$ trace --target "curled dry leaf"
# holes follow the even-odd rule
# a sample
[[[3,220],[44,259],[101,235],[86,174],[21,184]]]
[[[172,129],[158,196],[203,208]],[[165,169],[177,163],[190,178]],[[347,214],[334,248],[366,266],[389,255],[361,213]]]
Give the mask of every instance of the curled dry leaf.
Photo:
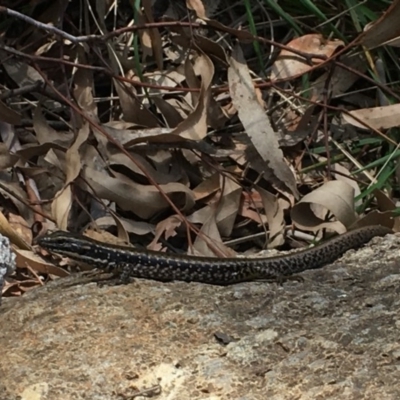
[[[164,118],[164,119],[169,127],[174,128],[178,126],[184,119],[177,109],[173,104],[174,100],[176,103],[176,99],[163,100],[165,99],[158,97],[153,97],[153,101],[157,108]],[[165,128],[160,128],[160,130],[165,130]],[[168,128],[168,133],[170,130]]]
[[[218,62],[218,66],[223,65],[225,68],[227,65],[227,55],[225,50],[220,43],[213,40],[204,36],[196,36],[195,39],[196,45],[206,54],[213,60],[215,60]],[[190,42],[189,45],[190,47]]]
[[[62,189],[56,194],[51,206],[52,216],[56,222],[58,228],[62,230],[67,230],[69,213],[72,207],[73,199],[72,194],[71,187],[72,186],[68,185]]]
[[[84,69],[76,69],[74,76],[74,96],[80,108],[85,114],[88,117],[94,120],[97,120],[97,106],[93,96],[93,77],[91,71]],[[86,55],[80,50],[78,50],[78,61],[83,64],[87,64]]]
[[[211,91],[211,84],[214,73],[214,66],[209,57],[204,54],[202,54],[197,61],[198,68],[201,74],[201,83],[200,94],[198,98],[198,102],[195,110],[172,131],[173,134],[182,136],[182,137],[195,140],[202,140],[207,134],[207,113]]]
[[[81,129],[79,131],[73,143],[66,153],[66,160],[65,170],[66,178],[65,185],[67,185],[74,181],[79,175],[82,166],[81,157],[79,151],[81,147],[87,140],[89,136],[90,131],[89,124],[85,122]]]
[[[400,0],[394,0],[384,14],[378,20],[371,24],[365,27],[365,32],[361,39],[361,44],[365,46],[366,48],[371,49],[385,44],[389,41],[400,36],[400,27],[399,23],[400,19]]]
[[[376,189],[373,191],[373,195],[375,198],[378,206],[378,210],[372,211],[357,221],[356,226],[358,227],[372,225],[383,225],[393,229],[396,233],[400,231],[400,219],[398,218],[396,213],[397,207],[394,201],[388,197],[388,195],[381,190]]]
[[[294,224],[301,229],[315,231],[325,228],[330,229],[340,234],[345,232],[347,227],[353,224],[357,218],[354,209],[354,189],[345,182],[337,181],[330,181],[305,196],[295,205],[291,211],[291,216]],[[336,218],[334,222],[326,222],[325,219],[327,212]]]
[[[352,179],[351,178],[351,173],[349,169],[338,163],[335,163],[332,167],[332,175],[337,181],[341,181],[352,187],[354,190],[354,197],[356,197],[360,195],[361,194],[361,190],[359,184],[356,180]],[[324,157],[318,157],[319,160],[324,159]],[[357,203],[356,201],[356,205],[360,205],[361,203],[362,202]]]
[[[145,176],[144,172],[138,167],[137,162],[145,168],[147,174],[156,182],[160,184],[164,184],[168,183],[172,181],[179,181],[181,177],[178,170],[176,175],[174,166],[177,164],[171,159],[171,170],[165,173],[157,168],[157,169],[145,158],[137,154],[132,153],[130,158],[124,154],[117,152],[109,157],[109,165],[115,169],[119,167],[127,168],[134,173],[140,176]],[[115,177],[118,177],[117,173],[115,173]],[[131,159],[133,158],[136,162]]]
[[[396,210],[397,207],[395,202],[390,198],[389,198],[387,194],[381,190],[377,189],[373,190],[373,194],[378,204],[378,208],[379,210],[384,212],[388,211],[392,211]]]
[[[350,170],[339,163],[334,163],[336,164],[331,165],[331,172],[333,177],[338,181],[343,181],[354,189],[354,197],[357,197],[361,192],[359,184],[356,180],[350,178],[351,174]],[[326,157],[319,155],[314,155],[316,160],[321,163],[326,163],[328,159]],[[313,178],[309,177],[312,182]],[[356,205],[360,205],[359,201]],[[306,177],[302,179],[307,179]]]
[[[367,70],[368,66],[364,58],[360,54],[344,55],[340,59],[341,64],[343,64],[349,68],[345,69],[338,65],[336,65],[333,71],[327,71],[316,79],[314,83],[312,83],[313,92],[312,100],[317,101],[323,100],[326,90],[326,82],[329,78],[330,86],[330,97],[335,98],[346,92],[356,81],[360,79],[360,74],[365,72]],[[358,74],[357,74],[352,71],[358,71]]]
[[[88,191],[94,191],[100,198],[113,201],[124,210],[131,211],[143,219],[151,218],[155,214],[168,208],[168,203],[156,187],[138,184],[127,180],[122,180],[109,176],[103,172],[97,171],[89,167],[85,167],[82,172],[82,176],[89,184],[88,188],[84,183],[80,182]],[[161,188],[167,195],[172,196],[173,200],[181,210],[186,211],[191,209],[194,205],[194,199],[193,194],[189,188],[179,183],[171,183],[164,185],[160,185]]]
[[[386,226],[392,229],[394,228],[395,232],[398,232],[399,224],[399,220],[396,216],[396,211],[388,211],[382,212],[374,210],[356,222],[351,229],[366,226],[377,225],[381,225]]]
[[[131,122],[142,126],[151,127],[157,127],[159,124],[156,118],[147,108],[143,106],[141,102],[136,95],[137,92],[134,86],[130,84],[125,82],[121,82],[115,79],[113,79],[116,91],[117,91],[121,107],[123,111],[123,119],[127,122]],[[125,77],[132,79],[129,75]]]
[[[79,175],[81,168],[81,157],[79,151],[82,144],[86,142],[90,131],[89,126],[86,122],[78,133],[74,142],[68,150],[67,150],[65,158],[65,169],[66,179],[63,187],[56,195],[52,203],[52,215],[56,222],[59,229],[67,230],[69,215],[73,201],[72,191],[70,185]]]
[[[315,65],[320,64],[324,60],[317,58],[312,58],[312,64],[308,63],[305,58],[292,52],[289,50],[283,49],[280,53],[272,68],[271,80],[284,79],[299,75],[308,71]],[[318,34],[310,34],[297,38],[296,38],[286,45],[293,49],[309,54],[323,55],[330,57],[338,47],[345,44],[339,40],[330,40],[324,39],[322,35]]]

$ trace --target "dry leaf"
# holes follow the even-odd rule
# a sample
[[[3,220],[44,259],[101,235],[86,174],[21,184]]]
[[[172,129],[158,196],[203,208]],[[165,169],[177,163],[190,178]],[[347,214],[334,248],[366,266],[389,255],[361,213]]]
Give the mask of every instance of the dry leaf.
[[[230,91],[233,103],[238,111],[239,118],[243,125],[246,132],[252,143],[254,148],[264,161],[265,168],[273,171],[275,181],[278,180],[280,186],[288,187],[294,196],[297,196],[297,190],[294,175],[284,160],[282,151],[279,146],[279,136],[274,132],[267,116],[265,112],[257,100],[252,81],[240,47],[236,46],[231,58],[228,72],[228,76]]]
[[[30,250],[14,249],[16,256],[16,263],[18,268],[27,268],[28,266],[38,273],[45,274],[49,274],[54,275],[60,277],[65,277],[70,274],[64,269],[56,266],[52,263],[48,263],[36,254]]]
[[[202,0],[186,0],[187,7],[195,11],[197,16],[200,18],[204,19],[207,17],[206,14],[205,6]]]
[[[11,125],[20,125],[21,123],[21,115],[10,108],[0,100],[0,121],[7,123]]]
[[[155,251],[160,251],[162,248],[162,244],[158,242],[160,238],[163,234],[166,240],[176,235],[176,229],[182,225],[182,220],[177,215],[173,215],[163,220],[157,224],[154,238],[151,243],[147,247],[147,249]]]
[[[345,122],[352,125],[362,129],[369,129],[370,127],[378,130],[383,129],[388,129],[400,126],[400,104],[394,104],[386,106],[380,107],[366,108],[357,110],[353,110],[348,113],[342,113],[342,117]],[[351,117],[353,116],[366,123],[366,125],[362,124],[353,118]]]
[[[255,187],[259,193],[264,207],[264,211],[267,217],[268,222],[269,236],[270,239],[267,248],[274,248],[283,244],[284,242],[284,228],[285,224],[284,217],[284,210],[281,203],[278,200],[277,196],[258,186]]]
[[[113,79],[116,91],[117,91],[122,110],[123,110],[123,119],[127,122],[132,122],[143,126],[150,127],[157,127],[159,124],[157,120],[153,114],[141,103],[136,95],[136,90],[134,86],[129,84],[125,82],[121,82],[115,79]],[[132,79],[129,75],[125,77]]]
[[[361,44],[370,49],[380,46],[391,40],[400,36],[400,27],[399,23],[400,19],[400,0],[394,0],[390,5],[386,12],[376,21],[372,24],[366,27],[366,31],[363,36],[361,40]]]
[[[61,191],[56,194],[55,198],[52,203],[51,209],[52,213],[52,216],[56,222],[57,227],[61,230],[67,230],[69,214],[72,207],[73,200],[72,195],[71,187],[72,186],[68,185],[61,190]]]
[[[156,187],[143,185],[128,181],[123,181],[109,176],[104,173],[85,166],[82,173],[82,177],[91,185],[88,187],[82,183],[86,190],[93,190],[101,198],[116,202],[123,210],[131,211],[143,219],[147,219],[159,212],[169,208],[169,205]],[[183,211],[192,209],[194,202],[193,193],[186,186],[179,183],[170,183],[165,185],[161,185],[161,189],[168,195],[172,197],[174,201]]]
[[[308,63],[305,58],[292,52],[289,50],[284,49],[280,53],[272,68],[271,79],[273,81],[279,79],[286,79],[307,72],[312,67],[324,61],[320,59],[313,58],[311,64]],[[323,38],[323,36],[319,34],[310,34],[297,38],[296,38],[286,45],[293,49],[309,54],[323,55],[330,57],[338,47],[344,45],[343,41],[337,40],[332,41]]]
[[[330,181],[305,196],[295,205],[291,211],[291,216],[294,224],[301,229],[315,231],[325,228],[330,229],[340,234],[345,232],[347,227],[353,224],[357,218],[354,209],[354,189],[344,182],[338,181]],[[327,212],[335,217],[335,221],[329,222],[324,220]]]
[[[17,162],[19,160],[19,156],[10,153],[8,146],[4,143],[0,143],[0,170],[3,171],[10,167],[14,166]]]
[[[359,54],[353,54],[351,55],[345,55],[340,58],[340,63],[349,67],[349,70],[343,68],[339,66],[335,66],[334,70],[326,72],[316,79],[312,86],[312,100],[317,101],[323,100],[326,89],[326,82],[329,78],[330,86],[330,97],[335,98],[346,92],[354,83],[360,79],[360,75],[353,72],[353,70],[363,73],[367,70],[368,66],[363,56]]]
[[[193,249],[189,249],[189,254],[216,257],[214,256],[223,257],[235,257],[236,253],[231,249],[223,244],[221,237],[218,230],[215,218],[215,209],[208,214],[208,217],[205,221],[200,231],[200,234],[196,238]],[[208,244],[209,240],[217,251],[216,253]],[[204,240],[204,236],[208,238],[208,241]]]
[[[210,59],[203,53],[198,59],[199,67],[201,75],[201,88],[198,103],[194,111],[172,131],[173,134],[182,136],[182,137],[195,140],[203,139],[207,134],[207,113],[211,91],[211,83],[214,72],[214,67]]]
[[[79,175],[81,168],[82,163],[81,158],[79,151],[80,147],[87,141],[90,131],[89,124],[85,122],[81,129],[79,131],[73,143],[66,153],[65,158],[65,170],[66,176],[65,185],[68,185],[76,179]]]
[[[223,190],[220,198],[217,203],[217,207],[215,215],[215,220],[219,229],[219,233],[225,237],[229,237],[231,235],[238,212],[238,208],[239,209],[242,191],[242,187],[238,184],[232,180],[224,177],[225,176],[220,176],[220,185]]]
[[[52,128],[50,126],[42,114],[42,110],[39,105],[35,110],[33,117],[33,126],[36,134],[36,138],[40,144],[45,144],[50,142],[53,147],[55,144],[63,146],[71,142],[73,138],[73,132],[59,132]]]
[[[19,247],[20,249],[29,250],[31,249],[31,247],[21,236],[17,234],[8,221],[2,212],[0,212],[0,234],[8,238],[9,238],[10,242],[15,245]]]
[[[84,69],[78,69],[74,75],[74,96],[80,108],[88,118],[90,118],[95,121],[97,121],[97,106],[93,96],[93,77],[91,71]],[[81,49],[78,52],[78,60],[83,64],[87,64],[86,56]]]

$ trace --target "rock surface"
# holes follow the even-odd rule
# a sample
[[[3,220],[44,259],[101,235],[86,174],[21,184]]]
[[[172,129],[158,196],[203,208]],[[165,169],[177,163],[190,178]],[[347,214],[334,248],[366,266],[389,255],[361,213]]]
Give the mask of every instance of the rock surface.
[[[400,236],[390,235],[383,239],[377,238],[362,250],[348,252],[343,258],[329,267],[303,273],[304,282],[288,281],[281,286],[269,283],[247,283],[229,287],[219,287],[197,284],[173,283],[166,284],[141,280],[129,285],[100,287],[94,283],[66,288],[67,278],[32,291],[21,298],[5,299],[0,310],[0,400],[11,400],[19,398],[25,400],[85,399],[100,400],[144,398],[183,400],[210,399],[270,400],[296,399],[400,399],[400,355],[400,269]]]
[[[1,296],[2,290],[4,286],[5,281],[5,277],[15,272],[16,266],[16,257],[15,253],[11,250],[10,242],[8,238],[0,234],[0,305],[1,303]]]

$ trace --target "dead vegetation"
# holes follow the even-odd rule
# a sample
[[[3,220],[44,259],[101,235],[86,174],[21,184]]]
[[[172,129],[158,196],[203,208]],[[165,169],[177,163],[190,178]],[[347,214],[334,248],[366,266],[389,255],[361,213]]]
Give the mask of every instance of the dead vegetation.
[[[395,1],[388,9],[375,7],[376,20],[360,34],[351,24],[362,8],[331,9],[322,1],[318,10],[328,10],[324,24],[308,10],[273,8],[271,3],[246,0],[235,3],[221,0],[218,9],[198,0],[183,2],[155,1],[84,2],[61,0],[55,1],[9,2],[0,8],[1,35],[0,46],[1,68],[0,123],[2,137],[0,191],[2,201],[1,232],[10,238],[16,248],[18,269],[3,291],[16,295],[50,276],[64,276],[68,272],[45,262],[32,251],[32,231],[55,229],[78,231],[84,229],[109,241],[114,239],[108,232],[153,250],[195,252],[204,255],[225,256],[262,246],[276,247],[285,243],[285,230],[292,226],[304,232],[316,232],[326,228],[341,234],[369,211],[363,224],[384,223],[395,211],[398,148],[396,127],[400,124],[398,76],[385,68],[395,53],[394,40],[400,12],[400,1]]]

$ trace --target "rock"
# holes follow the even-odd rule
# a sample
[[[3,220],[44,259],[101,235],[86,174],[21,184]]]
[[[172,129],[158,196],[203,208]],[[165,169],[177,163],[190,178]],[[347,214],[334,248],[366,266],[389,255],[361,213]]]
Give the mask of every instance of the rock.
[[[94,284],[66,287],[71,278],[62,279],[30,292],[21,298],[4,299],[0,312],[0,377],[0,400],[24,399],[63,400],[77,399],[106,400],[128,397],[183,400],[210,399],[272,400],[295,399],[400,399],[400,346],[399,342],[400,320],[399,271],[400,237],[392,234],[382,239],[377,237],[366,247],[356,252],[351,251],[333,265],[301,274],[305,282],[288,281],[281,285],[270,283],[246,283],[228,287],[180,283],[163,283],[141,280],[125,286],[99,286]]]
[[[6,237],[0,234],[0,305],[1,303],[1,295],[4,285],[6,276],[11,275],[15,272],[16,266],[16,256],[14,252],[12,252],[9,239]]]

